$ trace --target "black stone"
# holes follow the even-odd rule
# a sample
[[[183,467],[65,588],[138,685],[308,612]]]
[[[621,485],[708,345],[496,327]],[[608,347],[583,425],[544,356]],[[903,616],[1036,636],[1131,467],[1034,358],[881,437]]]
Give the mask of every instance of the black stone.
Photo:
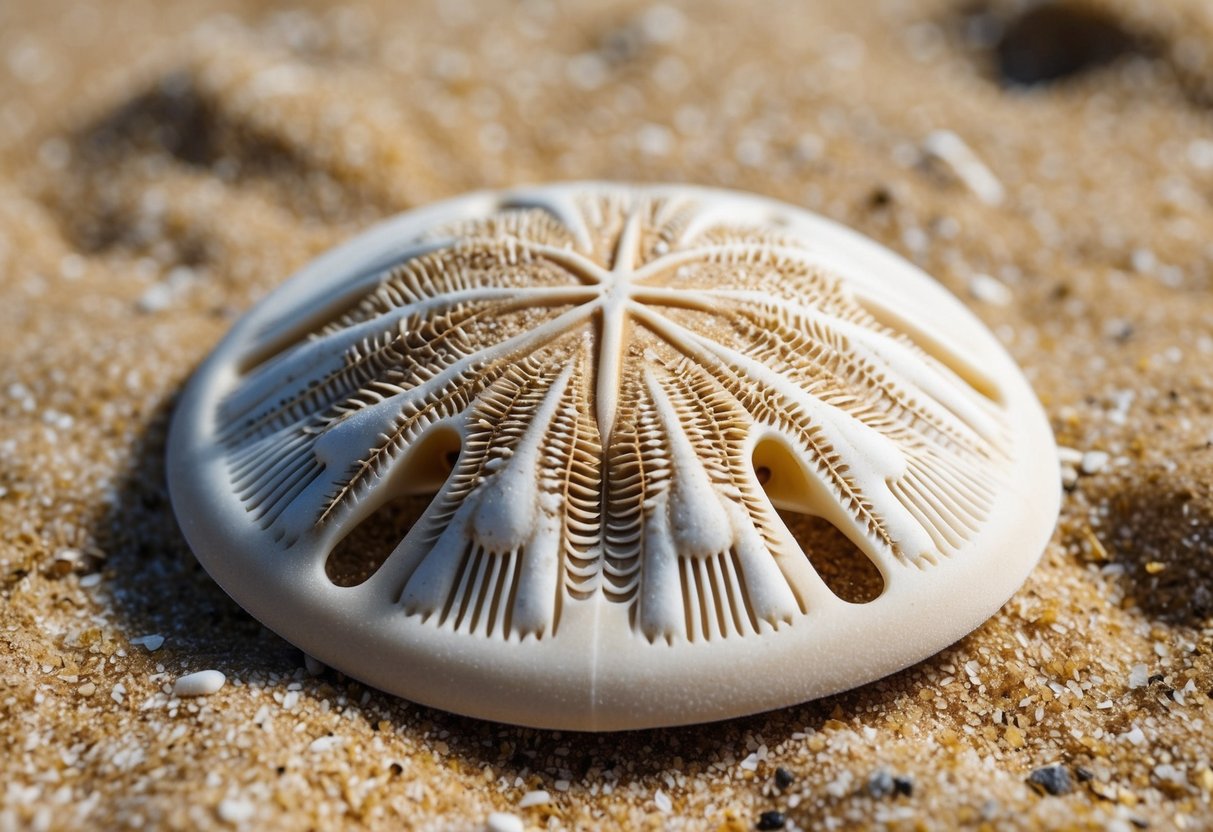
[[[897,776],[893,778],[895,794],[899,796],[911,797],[913,795],[914,785],[912,778],[905,776]]]
[[[782,767],[778,767],[775,772],[774,778],[776,786],[781,789],[785,789],[793,783],[795,778],[792,772],[786,768]]]
[[[756,828],[759,830],[779,830],[785,828],[786,818],[783,812],[773,810],[764,812],[760,816]]]
[[[1065,795],[1073,791],[1073,785],[1068,768],[1058,764],[1054,764],[1036,769],[1027,777],[1027,782],[1039,791],[1055,796]]]

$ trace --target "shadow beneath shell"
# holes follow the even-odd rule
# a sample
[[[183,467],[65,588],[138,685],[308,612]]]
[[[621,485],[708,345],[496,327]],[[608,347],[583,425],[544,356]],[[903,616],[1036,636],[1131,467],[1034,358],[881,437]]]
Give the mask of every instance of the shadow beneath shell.
[[[884,715],[920,687],[921,680],[913,667],[859,689],[779,710],[719,722],[675,727],[605,733],[543,730],[504,725],[425,709],[425,717],[438,732],[450,732],[446,739],[452,753],[474,767],[491,767],[495,775],[510,781],[520,777],[531,788],[558,792],[566,780],[571,791],[585,793],[587,784],[610,784],[614,790],[647,781],[650,789],[668,776],[692,778],[721,773],[742,774],[741,763],[752,753],[765,746],[768,755],[755,768],[749,788],[758,793],[776,793],[773,779],[776,767],[785,765],[794,771],[804,764],[778,752],[779,745],[836,725],[831,720],[843,720],[846,728],[859,729],[850,719],[860,713],[864,724],[879,725]]]
[[[251,665],[280,673],[291,673],[299,663],[298,651],[260,625],[218,587],[192,555],[170,507],[164,466],[166,436],[172,401],[162,404],[152,415],[133,449],[131,460],[108,505],[93,528],[93,538],[107,555],[105,563],[107,598],[130,639],[154,633],[165,637],[165,646],[152,656],[174,670],[214,668],[230,676],[243,676]]]

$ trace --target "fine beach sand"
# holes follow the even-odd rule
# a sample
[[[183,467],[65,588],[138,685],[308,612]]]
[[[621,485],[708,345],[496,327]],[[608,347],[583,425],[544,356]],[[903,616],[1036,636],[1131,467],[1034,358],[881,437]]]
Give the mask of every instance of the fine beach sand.
[[[103,4],[7,0],[0,16],[0,829],[216,828],[477,830],[491,811],[511,811],[531,828],[753,829],[764,812],[778,811],[799,828],[1213,829],[1213,191],[1213,6],[1203,0],[1072,0],[1033,13],[1014,0],[826,0],[793,4],[709,2],[646,9],[638,3],[353,3],[335,8],[258,2],[114,0]],[[994,329],[1036,386],[1061,444],[1088,456],[1070,455],[1060,525],[1038,569],[998,615],[956,645],[911,669],[842,696],[716,725],[609,735],[544,732],[460,718],[384,695],[329,670],[310,676],[300,653],[231,603],[190,556],[168,506],[162,469],[167,418],[183,381],[242,311],[316,254],[388,214],[476,188],[573,178],[690,182],[751,190],[801,205],[856,227],[932,272]],[[173,699],[172,681],[202,668],[223,671],[229,683],[206,698]],[[1064,764],[1074,790],[1052,797],[1025,782],[1035,768]],[[878,770],[912,781],[912,795],[882,795],[867,783]],[[518,808],[531,790],[547,790],[551,802]]]

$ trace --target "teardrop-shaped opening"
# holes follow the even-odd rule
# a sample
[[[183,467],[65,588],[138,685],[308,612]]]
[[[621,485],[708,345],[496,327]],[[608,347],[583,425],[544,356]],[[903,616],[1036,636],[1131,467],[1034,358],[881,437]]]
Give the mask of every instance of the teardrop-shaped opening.
[[[454,471],[461,452],[461,436],[453,427],[441,424],[433,427],[411,446],[392,475],[392,481],[388,486],[395,495],[365,518],[357,522],[334,547],[326,561],[326,574],[335,585],[346,587],[357,586],[374,575],[417,522]]]
[[[885,585],[884,578],[874,562],[832,522],[823,515],[833,515],[842,510],[825,488],[807,476],[793,449],[776,436],[768,436],[757,442],[752,455],[755,476],[791,534],[827,587],[840,599],[852,603],[867,603],[882,595]]]
[[[379,569],[408,533],[432,501],[433,495],[407,495],[391,499],[352,529],[331,551],[326,561],[326,575],[336,586],[351,587],[364,583]]]
[[[873,601],[883,593],[885,586],[884,578],[874,563],[832,523],[823,517],[779,511],[781,518],[826,586],[841,600],[851,603],[861,604]]]

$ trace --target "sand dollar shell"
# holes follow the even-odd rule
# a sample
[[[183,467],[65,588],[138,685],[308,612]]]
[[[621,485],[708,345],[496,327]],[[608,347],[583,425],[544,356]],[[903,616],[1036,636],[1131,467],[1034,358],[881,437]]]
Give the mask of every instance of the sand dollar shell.
[[[190,382],[173,421],[168,464],[174,507],[195,553],[219,583],[254,615],[305,651],[355,677],[419,702],[497,720],[547,727],[618,729],[712,720],[795,703],[879,678],[941,649],[990,616],[1022,582],[1051,534],[1060,498],[1055,450],[1048,424],[1026,381],[989,332],[930,277],[868,240],[797,208],[747,195],[699,188],[570,184],[464,197],[400,216],[314,262],[242,319]]]

